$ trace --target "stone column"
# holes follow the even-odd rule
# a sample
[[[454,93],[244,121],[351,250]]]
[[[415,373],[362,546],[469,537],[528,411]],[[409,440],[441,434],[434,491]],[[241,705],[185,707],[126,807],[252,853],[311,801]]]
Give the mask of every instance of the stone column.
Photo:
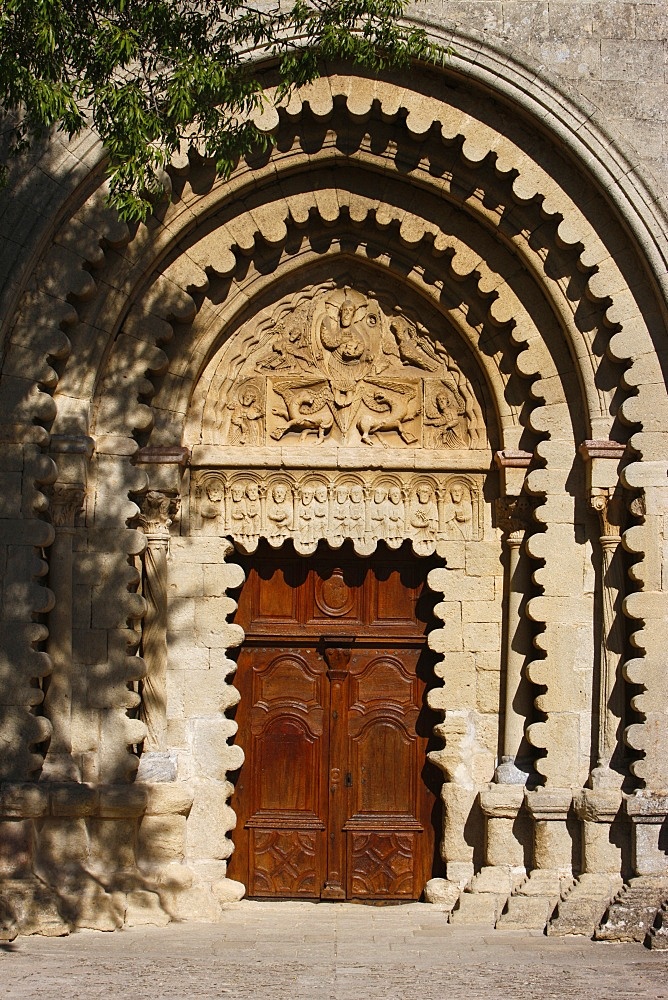
[[[525,873],[524,845],[522,839],[517,835],[518,817],[524,802],[524,789],[518,785],[490,784],[480,795],[480,804],[486,819],[486,862],[488,866],[510,869],[513,873]]]
[[[601,565],[600,569],[601,593],[600,675],[597,712],[598,729],[597,738],[597,765],[591,776],[592,787],[621,787],[623,776],[618,758],[621,751],[620,728],[623,724],[624,710],[624,691],[621,669],[625,645],[625,628],[621,605],[624,597],[625,582],[624,571],[620,556],[621,530],[624,514],[624,503],[620,493],[601,489],[594,494],[591,501],[593,509],[599,514],[601,530]]]
[[[572,803],[572,792],[566,789],[539,789],[525,794],[527,805],[534,819],[534,869],[554,872],[562,876],[570,877],[572,873],[572,841],[567,825],[568,816]]]
[[[531,770],[531,763],[521,757],[525,723],[531,710],[531,699],[528,685],[524,680],[523,671],[526,654],[529,647],[528,623],[521,610],[521,603],[527,594],[530,584],[530,575],[521,551],[525,533],[528,526],[531,507],[528,497],[520,495],[516,497],[505,497],[497,502],[498,521],[504,532],[504,539],[508,552],[505,659],[506,663],[505,716],[501,761],[495,772],[495,782],[506,784],[525,784]]]
[[[171,494],[155,491],[148,491],[141,505],[141,512],[137,520],[148,540],[144,558],[143,592],[147,605],[142,632],[142,654],[146,667],[146,674],[143,683],[141,717],[149,730],[145,743],[145,751],[154,752],[166,749],[164,740],[167,722],[166,711],[167,694],[166,687],[167,661],[167,608],[169,527],[179,508],[179,499]]]
[[[51,518],[55,528],[55,538],[50,551],[49,566],[49,585],[55,596],[55,603],[48,620],[49,634],[47,650],[52,662],[52,669],[44,699],[44,711],[52,726],[52,733],[42,772],[42,778],[62,780],[80,780],[80,770],[72,756],[72,683],[73,661],[72,631],[73,625],[73,544],[76,517],[82,509],[85,493],[83,483],[58,483],[49,489]]]
[[[597,697],[593,707],[596,729],[595,743],[596,765],[590,776],[590,788],[583,789],[575,800],[578,815],[583,825],[583,866],[585,875],[620,875],[622,860],[619,838],[611,834],[612,823],[619,825],[622,802],[622,785],[624,777],[621,732],[624,716],[624,687],[622,673],[625,645],[625,625],[622,609],[625,587],[625,577],[621,554],[621,538],[625,509],[624,497],[619,485],[618,468],[626,447],[621,443],[603,439],[584,441],[579,450],[586,464],[592,508],[599,516],[601,557],[599,569],[600,588],[599,679]]]
[[[665,889],[664,899],[668,894],[668,837],[666,833],[668,822],[668,791],[654,792],[647,790],[640,790],[625,800],[626,811],[633,825],[633,866],[636,877],[656,878]]]

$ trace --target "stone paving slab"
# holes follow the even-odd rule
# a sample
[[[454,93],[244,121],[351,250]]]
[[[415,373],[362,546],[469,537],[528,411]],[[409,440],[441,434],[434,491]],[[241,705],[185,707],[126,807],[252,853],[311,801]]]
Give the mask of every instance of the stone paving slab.
[[[0,949],[0,1000],[112,1000],[131,996],[137,1000],[211,1000],[229,997],[268,1000],[472,1000],[552,1000],[668,1000],[668,953],[649,952],[640,945],[595,943],[581,937],[557,938],[526,932],[496,932],[448,925],[443,912],[426,904],[386,907],[365,907],[345,904],[265,903],[246,901],[228,906],[220,924],[173,924],[165,928],[139,927],[108,934],[82,931],[65,938],[22,937]]]

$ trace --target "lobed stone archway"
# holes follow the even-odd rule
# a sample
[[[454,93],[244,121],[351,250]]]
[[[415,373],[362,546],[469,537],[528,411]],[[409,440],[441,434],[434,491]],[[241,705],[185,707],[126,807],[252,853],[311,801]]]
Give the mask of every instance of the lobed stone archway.
[[[584,155],[595,126],[566,133],[555,113],[537,131],[530,99],[517,100],[517,67],[508,64],[491,97],[479,89],[494,53],[480,56],[480,82],[466,88],[458,68],[417,73],[408,89],[397,79],[370,81],[333,71],[262,123],[276,145],[220,183],[196,155],[172,166],[173,197],[148,228],[132,234],[100,211],[97,181],[72,199],[35,268],[8,336],[6,402],[15,409],[8,433],[26,469],[22,546],[14,568],[25,595],[14,607],[8,650],[16,664],[8,722],[12,754],[7,776],[25,802],[38,795],[36,863],[48,872],[67,851],[60,829],[79,832],[78,870],[105,869],[110,892],[124,863],[106,860],[102,841],[119,827],[139,826],[140,883],[174,913],[209,912],[239,890],[224,878],[233,825],[226,774],[242,762],[226,711],[236,700],[228,651],[243,639],[227,621],[240,580],[228,537],[248,547],[255,536],[294,537],[306,552],[317,540],[299,527],[306,490],[326,489],[326,540],[352,537],[362,553],[384,536],[439,555],[444,565],[430,576],[444,627],[432,634],[444,688],[431,693],[445,747],[435,755],[445,775],[447,898],[469,885],[456,913],[481,908],[494,919],[543,926],[561,893],[582,875],[559,919],[590,920],[592,898],[603,910],[631,868],[627,855],[635,847],[634,874],[664,878],[666,858],[658,840],[666,788],[661,658],[664,630],[659,548],[665,486],[662,428],[667,398],[658,353],[664,334],[658,251],[641,244],[638,234],[652,224],[625,180],[613,197],[600,178],[619,172],[612,154]],[[352,297],[354,326],[374,317],[382,338],[364,333],[360,357],[342,357],[342,306]],[[392,536],[386,510],[391,488],[401,493],[403,529]],[[258,505],[258,524],[235,532],[231,508]],[[337,534],[334,521],[347,502],[365,507],[362,515]],[[465,831],[477,809],[484,859]],[[428,510],[424,531],[413,523],[422,484]],[[533,819],[533,848],[514,832],[528,814]],[[35,547],[51,548],[51,560],[26,564]],[[66,796],[66,824],[57,819],[57,794]],[[583,867],[572,867],[582,839]]]

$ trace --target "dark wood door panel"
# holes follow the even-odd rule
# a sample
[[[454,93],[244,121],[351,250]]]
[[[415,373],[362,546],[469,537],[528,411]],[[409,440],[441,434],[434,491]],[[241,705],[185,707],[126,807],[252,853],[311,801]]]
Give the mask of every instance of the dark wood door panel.
[[[238,817],[230,875],[244,881],[251,895],[259,897],[395,900],[418,898],[430,874],[435,849],[433,816],[435,797],[422,780],[430,725],[424,724],[426,680],[424,636],[428,626],[423,584],[429,566],[413,557],[362,560],[345,551],[326,551],[306,560],[271,550],[245,560],[247,575],[236,620],[246,629],[247,640],[239,655],[237,678],[241,699],[237,712],[240,742],[246,755],[232,802]]]

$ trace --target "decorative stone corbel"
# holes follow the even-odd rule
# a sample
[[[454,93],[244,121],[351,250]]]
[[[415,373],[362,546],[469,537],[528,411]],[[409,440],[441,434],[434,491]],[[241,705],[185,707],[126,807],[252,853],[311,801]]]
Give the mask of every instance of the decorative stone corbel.
[[[141,717],[148,729],[144,750],[153,752],[163,750],[166,725],[167,619],[168,569],[167,558],[171,524],[179,509],[181,499],[174,494],[151,490],[143,497],[137,523],[146,535],[147,547],[144,556],[144,572],[143,591],[147,606],[142,632],[142,653],[146,666],[146,675],[143,682]]]
[[[528,686],[523,680],[525,653],[529,645],[528,624],[521,611],[521,603],[529,588],[529,573],[521,549],[526,531],[530,524],[532,505],[527,495],[501,497],[496,504],[497,522],[504,532],[504,541],[508,549],[507,586],[505,719],[502,757],[495,774],[495,779],[498,783],[524,785],[531,770],[530,762],[520,759],[525,723],[531,708],[531,700]]]

